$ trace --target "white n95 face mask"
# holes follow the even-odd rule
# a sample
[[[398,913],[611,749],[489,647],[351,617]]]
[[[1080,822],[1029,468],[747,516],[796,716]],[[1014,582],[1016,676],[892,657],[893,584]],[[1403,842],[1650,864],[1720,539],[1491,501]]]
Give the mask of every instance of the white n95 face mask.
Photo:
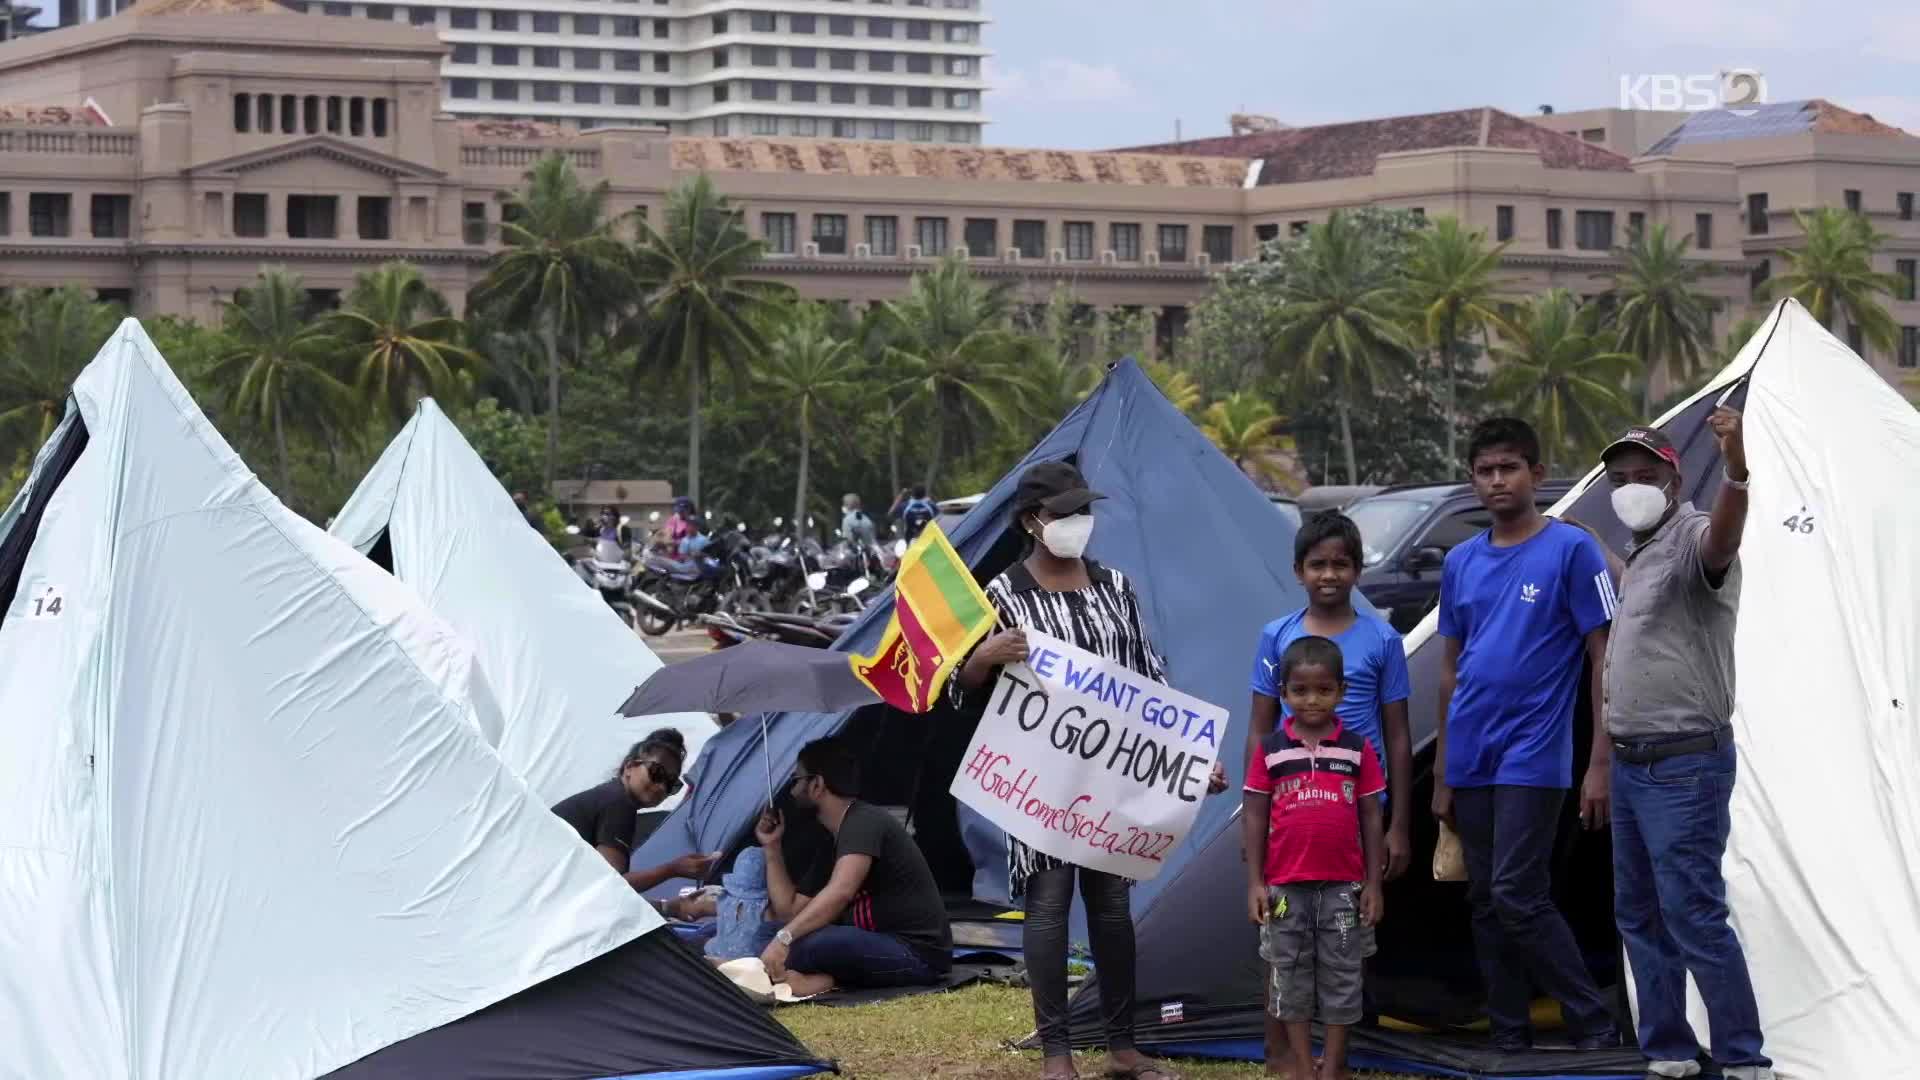
[[[1615,489],[1611,495],[1611,502],[1616,515],[1623,524],[1636,533],[1648,531],[1657,525],[1667,511],[1668,501],[1665,491],[1658,487],[1646,484],[1629,484]]]
[[[1080,514],[1048,522],[1042,527],[1041,541],[1053,555],[1063,559],[1076,559],[1081,557],[1089,544],[1095,521],[1091,514]]]

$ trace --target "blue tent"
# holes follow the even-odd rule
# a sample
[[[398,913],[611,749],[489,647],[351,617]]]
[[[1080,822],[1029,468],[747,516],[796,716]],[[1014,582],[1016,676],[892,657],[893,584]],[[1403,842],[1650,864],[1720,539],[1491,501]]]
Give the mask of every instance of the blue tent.
[[[1264,623],[1305,603],[1291,566],[1294,528],[1249,479],[1169,403],[1131,359],[1115,365],[1099,387],[983,498],[951,534],[951,541],[984,583],[1015,559],[1020,547],[1008,528],[1008,509],[1019,474],[1032,462],[1071,459],[1109,499],[1099,504],[1090,557],[1128,574],[1140,595],[1149,632],[1166,657],[1170,680],[1178,688],[1229,709],[1234,720],[1223,750],[1230,777],[1242,770],[1251,655]],[[851,714],[777,714],[768,727],[774,776],[786,776],[804,743],[846,729],[869,747],[868,792],[870,800],[913,807],[919,840],[949,889],[970,862],[972,895],[984,901],[1006,900],[1005,835],[962,808],[956,818],[946,792],[968,733],[949,710],[911,718],[875,705]],[[744,840],[768,795],[759,724],[742,721],[713,738],[699,763],[696,791],[633,857],[635,866],[654,865],[689,851],[728,850]],[[1178,878],[1185,863],[1230,823],[1239,801],[1230,793],[1206,800],[1192,834],[1158,877],[1134,890],[1135,911],[1144,910],[1165,883]],[[892,611],[891,598],[882,598],[834,647],[840,651],[869,650],[879,641]]]

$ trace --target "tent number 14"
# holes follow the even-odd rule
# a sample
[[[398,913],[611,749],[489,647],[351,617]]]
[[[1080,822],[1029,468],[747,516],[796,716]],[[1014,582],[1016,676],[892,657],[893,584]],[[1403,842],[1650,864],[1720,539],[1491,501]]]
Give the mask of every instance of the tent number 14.
[[[64,588],[59,586],[47,586],[32,596],[27,618],[31,620],[58,619],[64,612]]]
[[[1803,506],[1800,511],[1786,519],[1783,523],[1783,527],[1789,531],[1805,535],[1811,535],[1815,530],[1815,517]]]

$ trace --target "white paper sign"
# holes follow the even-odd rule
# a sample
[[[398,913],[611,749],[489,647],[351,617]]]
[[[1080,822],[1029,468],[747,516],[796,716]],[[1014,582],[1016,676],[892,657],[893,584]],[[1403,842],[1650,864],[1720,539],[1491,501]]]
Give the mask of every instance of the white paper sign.
[[[950,793],[1032,848],[1075,864],[1142,880],[1154,878],[1192,826],[1230,720],[1226,710],[1160,684],[1060,640],[1028,630],[1029,662],[1004,669]]]

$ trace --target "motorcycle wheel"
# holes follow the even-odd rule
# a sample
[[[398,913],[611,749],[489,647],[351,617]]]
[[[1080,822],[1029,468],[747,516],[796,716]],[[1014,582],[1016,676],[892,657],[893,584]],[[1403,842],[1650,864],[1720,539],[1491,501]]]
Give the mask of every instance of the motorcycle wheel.
[[[764,591],[752,587],[745,587],[734,592],[725,608],[733,613],[751,612],[764,612],[772,610],[772,602]]]
[[[638,612],[637,624],[642,633],[652,637],[664,636],[672,631],[676,624],[674,619],[649,607],[641,607]]]

